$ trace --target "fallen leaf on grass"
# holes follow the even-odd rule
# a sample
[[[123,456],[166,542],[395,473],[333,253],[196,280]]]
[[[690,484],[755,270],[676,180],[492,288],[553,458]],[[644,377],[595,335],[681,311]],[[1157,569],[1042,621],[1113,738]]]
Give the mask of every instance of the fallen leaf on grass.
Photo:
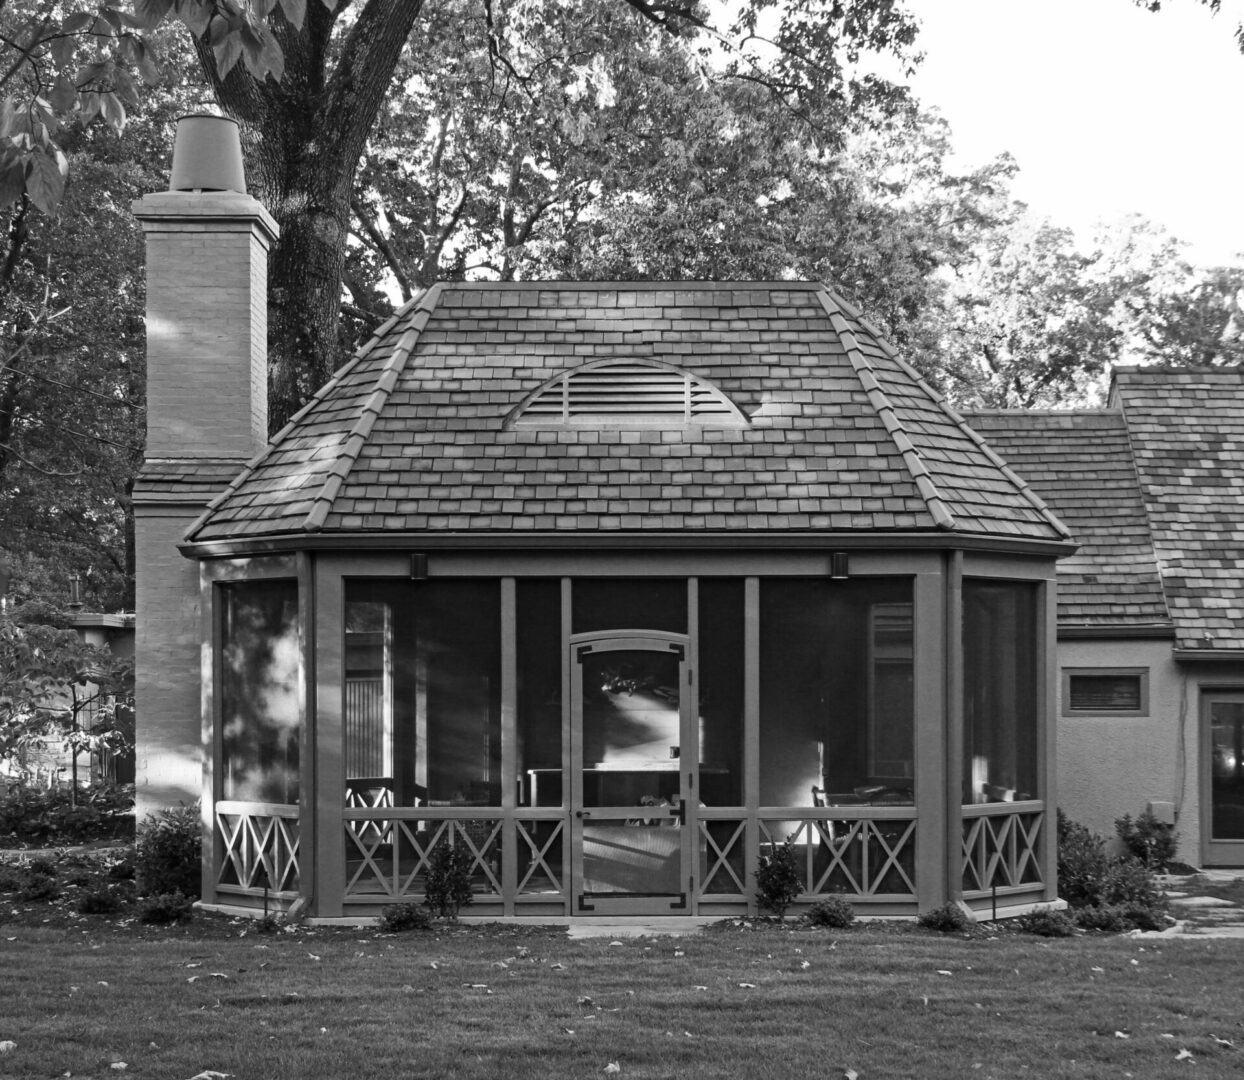
[[[858,1072],[852,1068],[849,1067],[844,1070],[843,1075],[844,1080],[858,1080],[859,1076]]]
[[[1095,966],[1090,969],[1095,973],[1104,973],[1105,969],[1099,966]]]
[[[16,1049],[16,1042],[9,1040],[0,1041],[0,1054],[7,1054]]]
[[[799,966],[801,970],[805,970],[811,967],[810,961],[804,960],[800,961]]]
[[[1193,1053],[1189,1050],[1185,1048],[1181,1048],[1176,1055],[1175,1060],[1185,1060],[1193,1058]]]
[[[225,973],[221,972],[210,972],[212,978],[223,979],[227,980],[230,976]]]
[[[309,958],[314,961],[321,961],[321,956],[311,953],[307,953]]]
[[[429,963],[430,969],[435,970],[439,970],[439,965],[437,961],[433,961]]]
[[[234,1075],[218,1071],[212,1070],[204,1070],[187,1080],[228,1080]]]
[[[1130,1034],[1124,1032],[1119,1030],[1114,1031],[1114,1037],[1121,1039],[1130,1039]]]
[[[110,1064],[110,1068],[115,1071],[124,1071],[128,1068],[128,1064],[123,1061],[118,1061]]]
[[[697,991],[706,991],[709,987],[702,985],[696,985],[692,988]]]
[[[621,1072],[621,1065],[617,1062],[608,1062],[602,1071],[606,1074],[617,1074]]]
[[[1231,1040],[1223,1039],[1211,1034],[1211,1037],[1216,1044],[1233,1048],[1234,1050],[1235,1045]]]
[[[952,970],[939,969],[937,972],[938,974],[946,976],[952,976],[953,974]]]

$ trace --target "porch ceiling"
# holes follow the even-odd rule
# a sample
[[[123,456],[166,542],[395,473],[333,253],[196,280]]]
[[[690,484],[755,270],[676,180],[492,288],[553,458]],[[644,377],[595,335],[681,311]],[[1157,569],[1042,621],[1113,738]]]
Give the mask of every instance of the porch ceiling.
[[[190,543],[304,534],[450,531],[483,535],[557,531],[610,535],[684,532],[935,532],[1061,542],[1069,536],[1064,526],[849,304],[817,283],[458,283],[437,285],[397,313],[233,481],[186,534]],[[516,407],[556,375],[604,360],[654,362],[671,366],[720,390],[745,420],[731,425],[615,421],[595,426],[506,423]]]

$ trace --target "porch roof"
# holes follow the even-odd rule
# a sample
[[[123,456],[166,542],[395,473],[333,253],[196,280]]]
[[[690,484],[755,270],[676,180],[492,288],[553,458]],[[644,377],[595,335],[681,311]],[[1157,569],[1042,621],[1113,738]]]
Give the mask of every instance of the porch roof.
[[[818,283],[480,283],[439,284],[400,310],[231,483],[186,534],[191,543],[297,534],[445,531],[478,534],[554,532],[654,534],[689,531],[930,532],[1051,541],[1067,540],[1067,530],[1041,501],[848,303]],[[556,376],[602,361],[658,363],[710,384],[738,409],[737,423],[708,424],[611,421],[602,425],[513,424],[517,408]]]

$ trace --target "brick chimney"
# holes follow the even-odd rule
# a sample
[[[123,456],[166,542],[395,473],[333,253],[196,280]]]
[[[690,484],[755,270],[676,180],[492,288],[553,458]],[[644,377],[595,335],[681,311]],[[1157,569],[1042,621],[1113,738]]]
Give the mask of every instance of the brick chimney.
[[[270,213],[246,193],[237,124],[221,116],[195,115],[179,119],[168,191],[146,195],[132,206],[147,238],[147,434],[144,464],[134,486],[137,627],[136,632],[137,810],[139,819],[156,809],[196,801],[201,788],[201,635],[198,565],[181,557],[177,544],[206,505],[267,442],[266,283],[268,249],[279,233]]]

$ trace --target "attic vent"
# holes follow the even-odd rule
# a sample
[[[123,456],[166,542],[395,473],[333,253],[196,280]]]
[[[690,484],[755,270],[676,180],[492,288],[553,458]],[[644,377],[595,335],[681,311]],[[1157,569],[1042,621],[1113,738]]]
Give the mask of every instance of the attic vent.
[[[605,362],[585,366],[559,376],[536,391],[513,419],[519,425],[548,424],[642,423],[703,424],[718,426],[745,426],[745,418],[721,391],[703,380],[675,368],[640,362]]]

